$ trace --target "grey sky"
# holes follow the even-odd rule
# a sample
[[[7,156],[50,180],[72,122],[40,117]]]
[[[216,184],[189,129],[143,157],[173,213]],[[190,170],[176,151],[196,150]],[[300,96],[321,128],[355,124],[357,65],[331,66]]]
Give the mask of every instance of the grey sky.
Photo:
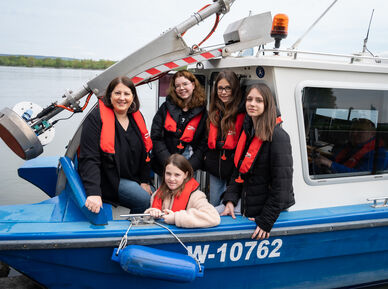
[[[65,1],[51,0],[5,0],[0,2],[0,53],[45,55],[82,58],[119,60],[146,44],[166,30],[180,23],[205,5],[211,3],[211,0],[188,1],[184,0],[145,0],[141,1],[125,0],[69,0]],[[385,17],[388,10],[388,0],[339,0],[298,47],[303,50],[310,50],[341,53],[353,53],[361,51],[364,38],[366,34],[370,16],[374,7],[375,13],[369,37],[368,48],[377,55],[388,51],[388,24]],[[215,34],[204,46],[222,43],[222,35],[228,24],[248,15],[250,10],[254,14],[269,11],[274,15],[278,13],[286,13],[289,17],[289,37],[281,43],[283,48],[289,48],[333,1],[329,0],[280,0],[276,1],[236,0],[229,13],[224,17]],[[204,23],[190,30],[184,38],[189,46],[200,41],[209,31],[214,21],[212,17]]]

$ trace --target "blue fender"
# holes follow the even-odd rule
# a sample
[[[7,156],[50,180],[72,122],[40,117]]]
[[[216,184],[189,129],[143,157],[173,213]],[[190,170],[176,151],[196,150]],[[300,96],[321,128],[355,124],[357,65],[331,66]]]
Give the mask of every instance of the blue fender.
[[[117,253],[117,247],[112,254],[112,260],[120,263],[123,270],[132,274],[144,277],[179,282],[190,282],[194,281],[196,277],[203,277],[204,267],[200,267],[192,257],[183,254],[137,245],[130,245]]]

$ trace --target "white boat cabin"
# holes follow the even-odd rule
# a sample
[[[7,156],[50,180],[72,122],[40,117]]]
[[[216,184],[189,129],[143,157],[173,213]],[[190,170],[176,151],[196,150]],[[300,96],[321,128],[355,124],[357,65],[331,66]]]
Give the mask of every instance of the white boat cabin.
[[[388,65],[388,59],[367,57],[305,53],[294,51],[285,51],[277,55],[271,50],[259,50],[255,56],[233,56],[207,61],[192,70],[204,86],[209,96],[217,74],[221,69],[231,69],[239,76],[243,90],[252,83],[259,82],[267,84],[271,89],[274,95],[283,120],[282,127],[290,134],[294,164],[294,178],[293,182],[296,204],[289,210],[298,210],[367,203],[372,199],[388,197]],[[342,154],[342,163],[348,165],[346,161],[352,158],[359,158],[356,162],[364,164],[335,170],[317,164],[317,158],[324,156],[335,160]],[[373,142],[365,142],[359,146],[363,151],[363,159],[353,151],[344,152],[346,145],[354,138],[363,139],[359,134],[369,133]],[[162,79],[159,84],[159,102],[164,100],[164,87],[168,81]],[[356,127],[357,122],[369,123],[368,129]]]

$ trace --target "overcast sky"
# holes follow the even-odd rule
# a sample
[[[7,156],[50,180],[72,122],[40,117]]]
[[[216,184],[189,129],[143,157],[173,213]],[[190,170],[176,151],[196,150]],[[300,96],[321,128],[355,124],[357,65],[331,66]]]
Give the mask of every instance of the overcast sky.
[[[52,0],[2,0],[0,4],[0,53],[13,54],[25,54],[70,57],[78,58],[119,60],[145,45],[168,29],[181,23],[206,4],[212,3],[212,0],[136,0],[68,0],[64,1]],[[298,49],[340,53],[355,53],[361,51],[366,34],[372,9],[375,9],[369,36],[368,49],[375,54],[388,53],[388,24],[386,17],[388,10],[388,0],[339,0],[328,13],[299,45]],[[278,13],[286,13],[289,17],[289,36],[282,44],[282,48],[289,48],[327,8],[334,0],[236,0],[229,13],[224,16],[214,36],[202,46],[222,43],[223,39],[222,35],[228,24],[248,15],[250,10],[254,14],[270,11],[273,16]],[[189,46],[199,42],[209,32],[215,18],[211,17],[204,23],[191,29],[184,38]]]

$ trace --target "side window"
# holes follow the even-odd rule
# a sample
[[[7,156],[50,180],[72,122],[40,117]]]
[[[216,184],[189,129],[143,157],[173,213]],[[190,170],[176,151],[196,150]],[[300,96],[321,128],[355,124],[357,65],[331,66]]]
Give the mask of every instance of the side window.
[[[333,178],[364,175],[376,175],[388,172],[388,91],[384,90],[350,89],[334,88],[304,87],[302,93],[303,113],[305,129],[305,134],[309,167],[309,175],[311,179]]]

